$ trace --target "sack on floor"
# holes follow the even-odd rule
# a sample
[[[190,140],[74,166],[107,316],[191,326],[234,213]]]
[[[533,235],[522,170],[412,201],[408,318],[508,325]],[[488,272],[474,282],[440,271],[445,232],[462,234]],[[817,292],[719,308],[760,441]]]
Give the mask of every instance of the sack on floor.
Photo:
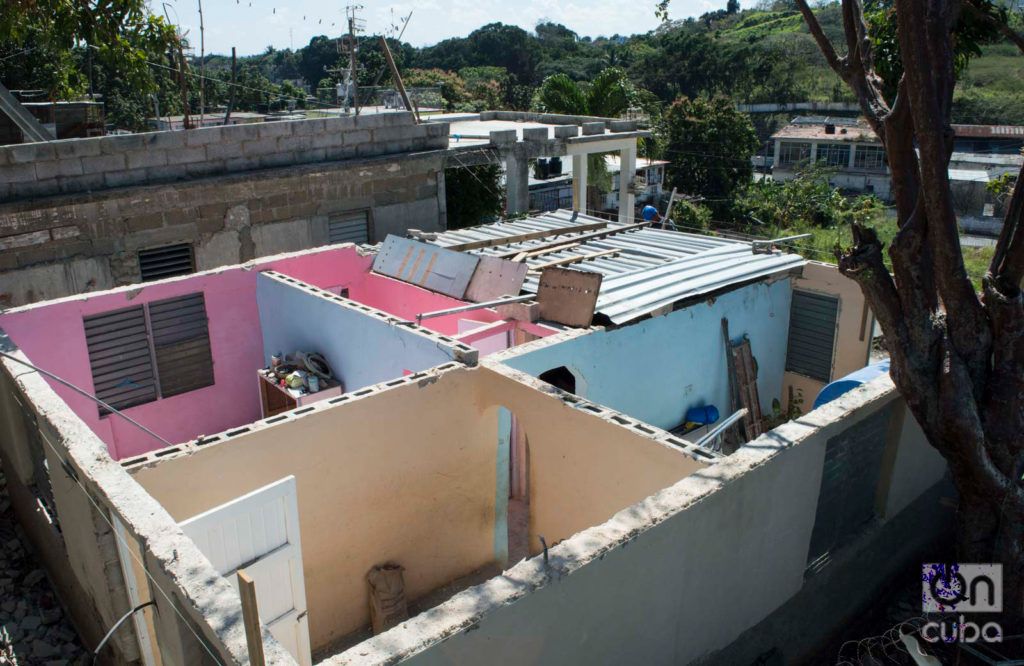
[[[394,563],[387,563],[373,567],[365,576],[370,588],[370,607],[372,627],[375,635],[381,633],[409,618],[404,589],[403,567]]]

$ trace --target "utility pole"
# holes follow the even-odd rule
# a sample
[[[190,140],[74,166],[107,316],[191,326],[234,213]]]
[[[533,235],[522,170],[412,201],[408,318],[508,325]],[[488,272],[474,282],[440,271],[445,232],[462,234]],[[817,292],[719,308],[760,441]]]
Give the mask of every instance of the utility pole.
[[[361,5],[350,5],[346,7],[346,12],[348,24],[348,43],[347,45],[349,53],[349,83],[356,115],[358,116],[360,111],[358,96],[357,67],[357,54],[358,50],[357,33],[358,29],[361,28],[361,21],[357,16],[357,12],[363,8]]]
[[[202,127],[205,119],[205,54],[204,31],[204,21],[202,4],[202,0],[198,0],[198,6],[200,25],[200,47],[201,51],[200,74],[200,102],[199,127]]]
[[[223,125],[228,125],[235,100],[236,90],[237,68],[236,47],[232,47],[232,58],[231,87],[228,104]]]

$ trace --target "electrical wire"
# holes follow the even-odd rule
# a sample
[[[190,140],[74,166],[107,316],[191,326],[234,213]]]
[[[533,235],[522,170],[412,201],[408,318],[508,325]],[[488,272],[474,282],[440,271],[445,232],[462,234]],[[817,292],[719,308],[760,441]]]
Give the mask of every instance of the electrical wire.
[[[123,551],[128,553],[136,562],[153,587],[165,598],[170,607],[215,663],[224,664],[194,629],[189,621],[177,607],[171,596],[160,586],[147,569],[144,561],[132,551],[128,542],[120,533],[108,514],[108,509],[99,505],[82,483],[77,474],[67,473],[67,475],[83,493],[96,512],[109,526],[114,537],[124,545]],[[20,360],[8,353],[0,351],[0,355],[8,359],[30,368],[63,384],[77,389],[74,385],[25,361]],[[57,458],[70,468],[70,464],[65,461],[65,457],[50,440],[44,429],[38,429],[37,433]],[[117,465],[112,459],[111,464]],[[116,629],[118,624],[111,630]],[[159,439],[163,440],[153,433]]]
[[[0,356],[27,367],[59,383],[92,400],[107,410],[119,416],[167,446],[173,446],[173,443],[162,437],[153,431],[89,392],[62,378],[31,363],[24,361],[9,353],[0,350]]]

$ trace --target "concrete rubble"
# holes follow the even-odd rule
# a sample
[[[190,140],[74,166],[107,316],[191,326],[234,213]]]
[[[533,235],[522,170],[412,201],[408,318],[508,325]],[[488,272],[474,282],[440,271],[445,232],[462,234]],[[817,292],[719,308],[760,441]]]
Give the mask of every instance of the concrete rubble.
[[[90,658],[81,644],[77,633],[66,617],[43,570],[36,567],[36,561],[17,527],[8,496],[5,477],[0,470],[0,666],[88,664]]]

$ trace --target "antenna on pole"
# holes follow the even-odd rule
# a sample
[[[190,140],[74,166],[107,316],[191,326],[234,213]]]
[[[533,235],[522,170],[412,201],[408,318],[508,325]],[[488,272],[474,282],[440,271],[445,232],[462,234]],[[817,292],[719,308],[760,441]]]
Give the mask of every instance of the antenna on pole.
[[[205,118],[205,86],[206,82],[205,75],[205,53],[204,30],[204,21],[202,4],[202,0],[198,0],[198,7],[200,26],[200,80],[199,84],[200,102],[199,127],[203,126]]]
[[[343,47],[349,55],[349,86],[355,110],[355,115],[359,115],[360,109],[358,97],[358,82],[357,78],[358,68],[358,63],[357,59],[358,47],[357,33],[365,27],[365,22],[358,17],[358,12],[363,9],[363,5],[348,5],[345,10],[348,26],[348,32],[343,41]]]

